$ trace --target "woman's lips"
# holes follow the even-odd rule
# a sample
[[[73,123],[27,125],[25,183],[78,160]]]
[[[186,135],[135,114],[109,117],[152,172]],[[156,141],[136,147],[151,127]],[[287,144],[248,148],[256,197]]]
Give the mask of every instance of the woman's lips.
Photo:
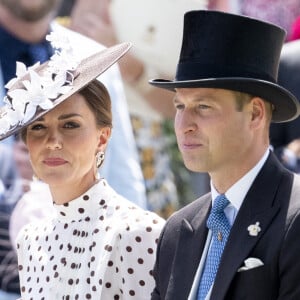
[[[43,161],[46,165],[51,166],[59,166],[67,163],[67,161],[63,159],[59,158],[48,158]]]

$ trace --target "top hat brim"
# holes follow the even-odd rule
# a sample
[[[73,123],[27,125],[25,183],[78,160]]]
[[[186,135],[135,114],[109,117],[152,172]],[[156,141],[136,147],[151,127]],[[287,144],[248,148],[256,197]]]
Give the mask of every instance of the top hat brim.
[[[176,88],[218,88],[242,92],[263,98],[265,100],[273,104],[274,108],[272,115],[272,122],[277,123],[285,122],[293,120],[299,116],[299,106],[297,98],[294,95],[284,88],[272,82],[262,80],[249,78],[231,77],[227,78],[213,78],[194,80],[176,81],[161,79],[155,79],[149,80],[149,83],[154,86],[176,92]]]
[[[81,61],[76,69],[76,74],[73,82],[72,87],[68,92],[59,96],[53,101],[53,105],[50,109],[44,110],[38,108],[34,116],[27,122],[18,125],[13,127],[4,134],[0,136],[0,141],[14,134],[18,133],[21,129],[26,127],[53,109],[64,101],[71,96],[82,89],[112,66],[115,63],[131,48],[131,43],[122,43],[111,47],[106,48],[101,51],[94,54],[86,58]],[[16,88],[20,88],[22,85],[22,81],[27,80],[29,76],[28,74],[21,78],[13,85],[12,90]],[[48,65],[48,61],[33,70],[38,72],[42,72]]]

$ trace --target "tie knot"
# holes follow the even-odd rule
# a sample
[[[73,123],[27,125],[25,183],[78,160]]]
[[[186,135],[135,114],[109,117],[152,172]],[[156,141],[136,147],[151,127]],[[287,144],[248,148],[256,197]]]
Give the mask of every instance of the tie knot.
[[[220,194],[215,200],[209,217],[207,221],[207,226],[215,233],[221,229],[225,227],[228,228],[229,224],[224,212],[225,207],[230,203],[229,201],[224,194]]]
[[[212,209],[212,213],[218,213],[222,211],[227,207],[230,202],[229,201],[224,194],[222,194],[217,197],[216,198],[213,205]]]

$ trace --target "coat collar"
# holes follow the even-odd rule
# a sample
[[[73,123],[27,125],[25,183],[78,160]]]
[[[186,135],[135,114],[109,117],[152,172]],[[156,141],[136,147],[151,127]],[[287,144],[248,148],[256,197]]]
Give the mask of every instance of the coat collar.
[[[197,210],[197,213],[190,219],[186,218],[182,220],[178,243],[175,252],[175,256],[173,264],[171,279],[169,283],[166,299],[187,299],[200,261],[202,252],[205,245],[207,233],[208,232],[205,221],[207,217],[211,206],[211,195],[208,194],[192,203],[192,208]]]

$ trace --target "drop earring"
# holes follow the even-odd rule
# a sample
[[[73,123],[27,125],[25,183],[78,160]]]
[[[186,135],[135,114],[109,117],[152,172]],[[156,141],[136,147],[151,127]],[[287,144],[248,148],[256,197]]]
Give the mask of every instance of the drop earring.
[[[32,181],[36,182],[40,180],[39,179],[37,175],[35,174],[33,174],[32,177]]]
[[[99,151],[96,155],[96,168],[99,169],[103,163],[105,156],[104,152],[103,151]]]
[[[95,179],[98,180],[100,179],[100,175],[98,170],[101,166],[103,164],[104,158],[105,156],[103,151],[99,151],[96,155],[96,164],[95,175]]]

